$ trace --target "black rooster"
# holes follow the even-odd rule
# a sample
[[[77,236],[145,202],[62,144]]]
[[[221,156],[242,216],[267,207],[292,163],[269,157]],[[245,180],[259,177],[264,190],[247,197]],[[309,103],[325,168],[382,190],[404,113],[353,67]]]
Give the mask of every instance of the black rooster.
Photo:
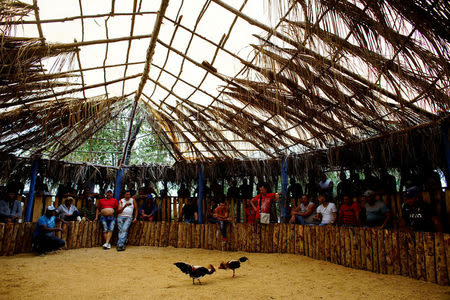
[[[208,265],[209,269],[201,266],[192,266],[183,262],[178,262],[173,264],[178,267],[182,272],[188,274],[193,280],[193,284],[195,284],[194,281],[196,279],[198,280],[199,284],[201,284],[200,279],[201,278],[208,274],[209,275],[213,274],[215,272],[215,268],[211,265]]]
[[[233,276],[231,277],[235,277],[235,269],[237,269],[239,268],[241,263],[246,261],[249,259],[246,257],[242,257],[238,259],[240,260],[231,260],[225,263],[223,262],[219,265],[218,269],[222,269],[226,270],[227,269],[231,269],[233,272]]]

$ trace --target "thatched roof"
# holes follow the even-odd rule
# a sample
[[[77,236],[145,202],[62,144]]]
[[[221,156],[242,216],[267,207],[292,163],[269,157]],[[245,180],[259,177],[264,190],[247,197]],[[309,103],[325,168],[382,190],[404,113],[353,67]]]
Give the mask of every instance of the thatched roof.
[[[36,154],[53,159],[63,159],[131,104],[130,123],[122,157],[128,152],[136,109],[145,111],[147,121],[178,163],[248,160],[256,158],[275,159],[354,145],[368,139],[392,143],[387,137],[396,132],[408,133],[411,128],[434,128],[447,118],[450,103],[449,84],[450,66],[449,62],[450,14],[447,1],[332,1],[328,0],[284,1],[260,1],[181,1],[136,1],[126,4],[113,1],[107,6],[93,5],[80,1],[60,1],[49,4],[31,1],[0,1],[1,46],[0,152],[31,156]]]

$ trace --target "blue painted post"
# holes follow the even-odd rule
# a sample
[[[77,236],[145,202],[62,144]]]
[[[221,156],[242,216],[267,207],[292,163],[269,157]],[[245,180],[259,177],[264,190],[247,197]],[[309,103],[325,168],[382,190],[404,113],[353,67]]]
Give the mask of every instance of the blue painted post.
[[[447,186],[448,188],[450,184],[449,180],[450,174],[450,150],[449,131],[449,127],[447,123],[443,125],[442,129],[443,133],[443,137],[444,149],[447,161],[447,172],[444,172],[446,178],[445,178],[447,182]]]
[[[202,165],[199,165],[199,177],[198,188],[199,186],[198,193],[198,222],[199,224],[203,224],[203,203],[204,185],[203,170]]]
[[[286,219],[287,215],[287,209],[286,205],[287,197],[287,187],[288,183],[287,178],[287,162],[285,158],[282,163],[281,173],[282,177],[282,190],[281,209],[281,213],[283,222]]]
[[[25,214],[25,222],[30,222],[34,205],[34,197],[36,180],[37,176],[38,161],[36,158],[33,162],[32,166],[32,170],[30,182],[29,194],[29,198]]]
[[[119,201],[122,181],[123,173],[123,168],[122,168],[118,170],[115,182],[114,194],[114,198],[118,201]]]

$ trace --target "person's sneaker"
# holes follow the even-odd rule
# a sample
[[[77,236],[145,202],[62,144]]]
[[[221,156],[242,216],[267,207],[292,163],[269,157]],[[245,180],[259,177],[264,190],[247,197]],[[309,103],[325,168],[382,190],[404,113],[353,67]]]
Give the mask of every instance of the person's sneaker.
[[[109,242],[107,245],[107,249],[111,249],[111,244]]]
[[[103,244],[102,248],[103,246],[103,249],[107,250],[105,249],[108,249],[108,243],[104,243],[106,244]]]

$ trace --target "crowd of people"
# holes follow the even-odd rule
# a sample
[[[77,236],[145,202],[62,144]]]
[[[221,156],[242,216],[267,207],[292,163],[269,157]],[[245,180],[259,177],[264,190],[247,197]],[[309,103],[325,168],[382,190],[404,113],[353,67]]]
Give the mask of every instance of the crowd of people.
[[[345,226],[361,226],[377,228],[391,228],[394,217],[389,208],[382,200],[380,195],[393,194],[397,191],[394,177],[380,170],[378,179],[366,170],[364,180],[360,180],[357,173],[351,172],[349,179],[343,171],[334,195],[334,182],[321,173],[316,182],[311,176],[304,189],[293,177],[285,194],[285,212],[280,214],[282,194],[270,192],[272,186],[260,179],[257,187],[257,196],[252,196],[253,184],[244,179],[238,188],[236,179],[231,180],[226,194],[222,185],[212,182],[211,187],[205,186],[204,192],[207,199],[206,215],[202,222],[217,224],[221,231],[223,243],[227,241],[226,228],[228,223],[241,220],[240,213],[244,215],[244,222],[266,224],[284,222],[294,224],[324,226],[336,225]],[[136,193],[132,191],[125,191],[121,200],[114,199],[112,190],[107,190],[104,197],[92,192],[87,187],[77,198],[83,204],[80,210],[74,205],[76,195],[66,194],[57,208],[51,205],[46,208],[45,212],[38,220],[36,230],[33,235],[33,243],[37,252],[41,254],[64,246],[65,242],[53,234],[61,229],[54,224],[59,222],[64,223],[71,221],[100,221],[102,229],[104,242],[102,246],[105,250],[111,249],[111,239],[116,225],[118,230],[117,251],[125,251],[129,226],[138,220],[151,222],[157,220],[159,208],[155,199],[156,193],[154,189],[142,188]],[[417,231],[442,231],[442,225],[432,206],[421,199],[420,192],[423,188],[440,189],[435,177],[425,181],[428,185],[421,189],[411,180],[406,180],[402,183],[404,189],[400,220],[395,220],[401,229]],[[18,199],[17,187],[9,187],[0,194],[0,222],[18,222],[22,215],[22,204]],[[197,202],[198,188],[191,197],[189,186],[181,184],[177,196],[185,202],[176,221],[190,223],[199,223],[199,212]],[[240,205],[236,206],[239,215],[235,220],[230,217],[230,199],[234,199],[243,204],[242,211]],[[163,194],[168,195],[166,185]]]

